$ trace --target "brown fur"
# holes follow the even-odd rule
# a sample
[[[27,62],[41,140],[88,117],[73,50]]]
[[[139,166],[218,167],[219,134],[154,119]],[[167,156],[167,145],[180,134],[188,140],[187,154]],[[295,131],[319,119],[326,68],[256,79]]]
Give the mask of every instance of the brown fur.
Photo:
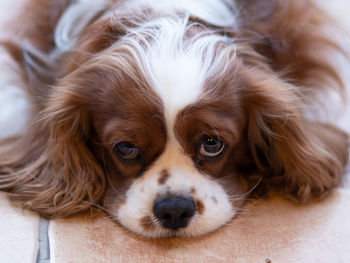
[[[164,185],[166,183],[170,176],[169,172],[167,170],[163,170],[161,173],[160,177],[158,179],[158,184],[160,185]]]
[[[31,1],[26,1],[23,7],[23,11],[20,17],[22,23],[12,23],[12,30],[15,32],[16,40],[20,41],[29,39],[32,45],[36,48],[44,52],[48,52],[52,50],[54,46],[53,32],[59,19],[64,11],[73,1],[71,0],[53,0],[49,1],[43,0],[29,0]]]
[[[140,220],[140,224],[144,230],[149,231],[153,231],[157,228],[156,227],[150,216],[146,216],[144,217]]]
[[[268,65],[274,70],[284,75],[285,78],[294,84],[304,88],[299,90],[305,95],[304,99],[322,89],[327,89],[332,88],[339,89],[343,89],[343,84],[342,79],[334,64],[331,63],[331,58],[337,54],[349,56],[346,51],[342,49],[340,45],[333,40],[329,34],[330,30],[337,31],[336,24],[327,14],[316,6],[312,0],[303,1],[303,0],[288,1],[280,0],[239,0],[242,7],[242,29],[243,27],[242,36],[245,42],[250,43],[257,52],[267,58]],[[313,95],[309,98],[314,99]]]
[[[305,102],[313,99],[313,94],[325,89],[342,86],[341,77],[326,57],[333,52],[344,54],[338,45],[321,31],[321,27],[332,23],[327,16],[308,1],[298,0],[241,0],[241,32],[228,28],[226,33],[234,35],[238,40],[237,57],[218,88],[210,93],[210,85],[214,80],[208,80],[208,90],[197,104],[189,106],[178,116],[176,134],[186,153],[190,155],[200,169],[219,180],[229,195],[246,192],[245,180],[254,186],[257,173],[263,178],[257,189],[264,194],[273,188],[297,201],[306,201],[315,196],[323,196],[339,184],[348,156],[348,135],[329,124],[317,123],[306,120],[302,111]],[[33,72],[33,67],[21,52],[23,48],[7,42],[8,48],[21,64],[30,80],[28,85],[38,112],[25,136],[3,140],[0,144],[0,190],[7,191],[10,197],[20,201],[27,207],[49,217],[66,216],[89,209],[92,205],[100,202],[104,196],[115,203],[115,190],[121,190],[120,201],[124,198],[129,184],[160,155],[166,142],[166,131],[161,102],[135,68],[134,75],[121,74],[121,70],[113,66],[111,61],[93,61],[91,54],[95,54],[109,47],[124,32],[122,24],[111,25],[103,19],[98,19],[83,33],[78,43],[78,51],[57,61],[47,61],[48,53],[52,48],[52,26],[44,24],[53,9],[45,9],[46,1],[33,1],[31,15],[36,18],[31,26],[22,28],[34,49],[40,51],[38,72]],[[215,161],[202,160],[195,154],[201,134],[216,132],[224,139],[228,146],[222,158]],[[144,149],[148,149],[144,163],[126,165],[110,153],[116,139],[128,138]],[[48,78],[42,70],[43,65],[50,65]],[[145,228],[151,227],[148,218],[140,222]],[[131,92],[133,86],[138,87],[138,93]],[[56,76],[61,76],[63,80],[57,81]],[[42,10],[50,11],[43,15]],[[51,3],[67,3],[57,1]]]
[[[203,202],[200,200],[196,200],[196,210],[199,215],[202,215],[203,214],[205,210],[205,206]]]

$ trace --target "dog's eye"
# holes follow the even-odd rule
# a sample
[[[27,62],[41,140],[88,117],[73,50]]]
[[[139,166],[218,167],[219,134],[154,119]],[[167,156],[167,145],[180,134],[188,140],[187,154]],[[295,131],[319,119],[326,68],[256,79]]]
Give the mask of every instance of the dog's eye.
[[[221,154],[224,149],[225,145],[223,141],[221,141],[218,137],[214,136],[209,136],[207,135],[202,138],[202,141],[199,152],[202,156],[209,157],[215,157]]]
[[[113,151],[116,155],[125,160],[133,160],[137,159],[140,155],[140,149],[134,145],[129,142],[125,141],[117,143],[114,147],[113,150]]]

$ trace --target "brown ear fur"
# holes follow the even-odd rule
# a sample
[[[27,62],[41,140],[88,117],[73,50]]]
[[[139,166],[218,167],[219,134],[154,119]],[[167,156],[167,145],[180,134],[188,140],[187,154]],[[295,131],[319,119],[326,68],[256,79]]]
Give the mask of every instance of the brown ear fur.
[[[25,2],[24,6],[20,8],[20,24],[16,20],[8,22],[9,30],[12,34],[10,38],[0,40],[0,46],[4,48],[8,53],[18,64],[23,71],[17,72],[26,84],[26,90],[31,97],[34,108],[34,113],[44,108],[45,102],[50,91],[50,86],[54,84],[59,74],[61,65],[53,58],[48,55],[55,49],[54,36],[54,30],[64,10],[74,1],[70,0],[31,0]]]
[[[303,202],[314,196],[322,196],[332,189],[340,184],[344,168],[348,159],[349,136],[342,131],[330,125],[307,121],[303,116],[299,98],[296,92],[297,88],[285,83],[272,75],[256,71],[244,74],[249,84],[245,92],[244,98],[249,116],[248,123],[248,132],[250,148],[255,162],[266,186],[288,194],[295,200]]]
[[[37,119],[26,136],[19,139],[9,139],[1,143],[0,152],[0,189],[9,192],[10,197],[23,202],[24,206],[39,212],[48,217],[67,216],[87,209],[99,201],[104,192],[105,182],[103,171],[88,148],[90,125],[86,112],[80,107],[81,103],[80,98],[76,97],[67,89],[63,92],[59,89],[57,91],[49,102],[42,118]]]
[[[270,188],[287,193],[296,200],[305,201],[314,196],[322,196],[340,183],[344,167],[348,159],[348,152],[349,140],[348,135],[333,126],[309,121],[304,118],[303,111],[307,103],[316,99],[314,95],[323,90],[335,89],[341,92],[344,88],[341,75],[331,59],[337,56],[348,59],[348,55],[334,39],[329,35],[330,29],[339,30],[334,22],[310,0],[246,0],[237,2],[241,7],[242,13],[241,22],[243,26],[242,34],[244,41],[248,41],[257,53],[264,57],[270,69],[257,70],[246,72],[245,77],[250,84],[245,93],[246,104],[249,115],[248,131],[251,151],[260,172],[264,177],[262,187],[263,194]],[[248,58],[246,65],[262,69],[261,62],[257,62]]]
[[[64,73],[71,72],[78,68],[82,64],[88,60],[96,54],[110,47],[114,43],[118,40],[118,38],[126,33],[126,27],[122,23],[122,22],[116,19],[112,22],[110,17],[105,17],[97,20],[87,27],[82,33],[78,41],[77,45],[79,48],[73,55],[71,62],[72,63],[68,63],[68,67],[64,70]]]
[[[7,191],[11,198],[22,202],[24,206],[34,210],[47,217],[63,217],[83,211],[100,201],[105,189],[105,181],[104,172],[90,150],[91,136],[90,132],[91,124],[82,98],[71,87],[72,83],[62,83],[60,87],[56,82],[57,77],[71,72],[95,54],[110,46],[122,32],[123,26],[119,24],[111,25],[108,18],[98,20],[87,28],[83,33],[78,43],[79,49],[73,54],[71,63],[67,63],[68,57],[62,66],[62,61],[50,61],[46,53],[54,48],[53,37],[53,31],[58,19],[71,0],[55,1],[49,4],[42,0],[33,0],[31,8],[34,26],[22,37],[30,39],[30,44],[26,46],[12,41],[4,41],[0,43],[23,68],[23,77],[28,85],[28,91],[32,96],[37,116],[24,137],[20,138],[11,138],[0,141],[0,190]],[[44,21],[56,4],[56,13],[48,23]],[[38,38],[38,34],[44,34],[44,37]],[[54,90],[50,87],[55,85]]]
[[[267,59],[268,63],[273,70],[284,75],[285,79],[292,83],[303,87],[302,93],[309,95],[316,93],[323,89],[343,89],[343,82],[335,63],[334,60],[337,56],[340,57],[350,58],[347,53],[333,38],[332,33],[336,32],[344,34],[340,29],[336,22],[331,19],[326,13],[314,4],[312,0],[243,0],[238,2],[241,5],[243,30],[241,33],[244,40],[250,42],[256,51]],[[302,99],[309,99],[305,97]]]
[[[17,17],[8,25],[13,33],[10,38],[19,43],[27,42],[29,40],[31,45],[37,47],[35,48],[45,53],[51,52],[54,47],[54,30],[59,19],[64,11],[74,0],[30,0],[25,2],[23,6],[19,7],[20,13],[20,17]]]

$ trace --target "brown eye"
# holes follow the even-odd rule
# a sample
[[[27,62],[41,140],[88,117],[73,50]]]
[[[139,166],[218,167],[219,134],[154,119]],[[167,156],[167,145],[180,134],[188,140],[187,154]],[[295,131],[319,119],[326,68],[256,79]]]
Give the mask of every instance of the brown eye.
[[[139,148],[129,142],[125,141],[124,141],[116,144],[113,148],[113,152],[120,158],[124,160],[134,160],[139,158],[140,156],[140,152],[141,152]]]
[[[207,157],[215,157],[221,154],[223,151],[225,147],[225,143],[218,138],[219,137],[206,135],[202,138],[202,142],[200,147],[199,152],[202,156]]]

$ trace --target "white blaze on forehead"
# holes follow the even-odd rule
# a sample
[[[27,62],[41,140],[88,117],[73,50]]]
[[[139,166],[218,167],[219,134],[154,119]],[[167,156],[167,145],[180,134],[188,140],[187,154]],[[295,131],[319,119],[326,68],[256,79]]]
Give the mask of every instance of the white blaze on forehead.
[[[166,120],[171,129],[172,128],[174,120],[178,112],[186,106],[197,101],[201,93],[202,81],[203,76],[200,73],[200,66],[197,58],[190,57],[183,54],[176,56],[168,55],[167,57],[164,53],[164,57],[160,56],[153,57],[152,66],[155,81],[157,82],[154,88],[162,100],[164,107]]]
[[[173,123],[178,112],[187,106],[197,101],[202,93],[205,81],[217,72],[218,68],[224,69],[227,64],[232,52],[232,46],[233,39],[216,34],[200,25],[195,23],[190,24],[188,16],[183,17],[162,18],[141,25],[138,29],[130,31],[133,34],[138,36],[146,47],[141,49],[136,40],[132,45],[136,47],[140,64],[151,83],[152,87],[163,101],[166,119],[169,130],[173,128]],[[193,29],[198,32],[195,36],[186,36],[189,32]],[[150,42],[148,38],[152,39]]]

